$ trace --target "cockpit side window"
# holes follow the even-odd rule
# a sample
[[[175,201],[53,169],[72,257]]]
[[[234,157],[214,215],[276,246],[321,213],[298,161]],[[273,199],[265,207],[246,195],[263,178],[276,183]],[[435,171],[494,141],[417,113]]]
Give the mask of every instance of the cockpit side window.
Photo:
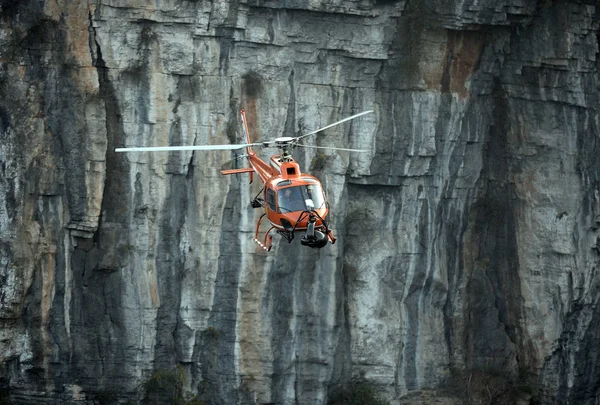
[[[267,188],[267,202],[269,206],[270,209],[274,211],[276,210],[275,192],[274,190],[269,188],[268,190]]]

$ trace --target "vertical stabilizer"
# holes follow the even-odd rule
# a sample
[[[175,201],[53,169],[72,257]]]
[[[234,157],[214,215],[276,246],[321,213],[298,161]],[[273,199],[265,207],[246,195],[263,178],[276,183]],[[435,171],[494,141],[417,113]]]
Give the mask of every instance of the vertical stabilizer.
[[[242,127],[244,139],[247,145],[251,143],[249,136],[249,133],[247,123],[247,121],[244,109],[241,110]],[[251,147],[247,147],[246,150],[249,156],[250,155],[254,155],[254,152]]]

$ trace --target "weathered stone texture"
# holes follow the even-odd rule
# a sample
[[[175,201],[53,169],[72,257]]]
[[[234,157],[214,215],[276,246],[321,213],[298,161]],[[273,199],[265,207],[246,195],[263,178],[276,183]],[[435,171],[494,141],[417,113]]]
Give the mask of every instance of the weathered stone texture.
[[[207,1],[61,0],[24,3],[0,0],[0,387],[14,403],[77,403],[139,399],[139,384],[154,371],[182,367],[187,377],[185,390],[212,404],[325,404],[329,396],[356,376],[367,380],[393,404],[438,402],[451,404],[490,393],[498,403],[597,403],[600,399],[600,317],[598,269],[600,246],[599,6],[592,1],[397,1],[379,0]],[[222,177],[218,171],[231,152],[152,154],[116,154],[114,147],[179,144],[213,144],[241,142],[238,109],[245,108],[253,141],[307,132],[357,112],[373,108],[376,112],[310,138],[314,145],[370,149],[369,153],[294,151],[303,168],[320,177],[327,192],[338,242],[317,252],[280,239],[268,255],[254,245],[252,235],[257,213],[247,204],[261,188],[244,177]]]

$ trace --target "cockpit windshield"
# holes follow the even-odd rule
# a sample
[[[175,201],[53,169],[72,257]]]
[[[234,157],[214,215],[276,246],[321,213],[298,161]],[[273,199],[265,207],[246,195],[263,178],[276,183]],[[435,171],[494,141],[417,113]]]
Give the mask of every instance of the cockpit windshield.
[[[310,185],[294,186],[285,188],[278,190],[278,202],[279,212],[282,213],[325,208],[326,206],[323,190],[319,184],[308,184]]]

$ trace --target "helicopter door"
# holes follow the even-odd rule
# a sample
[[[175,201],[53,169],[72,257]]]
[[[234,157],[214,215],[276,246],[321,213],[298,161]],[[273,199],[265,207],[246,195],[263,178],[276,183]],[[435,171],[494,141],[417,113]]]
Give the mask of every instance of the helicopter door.
[[[268,190],[267,188],[267,201],[269,209],[273,211],[276,211],[276,206],[275,191],[269,188]]]

